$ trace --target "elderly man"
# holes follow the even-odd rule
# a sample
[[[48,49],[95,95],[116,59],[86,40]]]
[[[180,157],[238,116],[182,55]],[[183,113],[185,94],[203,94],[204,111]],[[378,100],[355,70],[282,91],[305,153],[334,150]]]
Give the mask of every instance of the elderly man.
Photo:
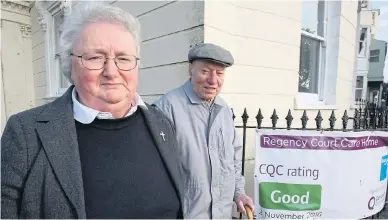
[[[176,130],[179,149],[179,155],[182,162],[185,179],[185,190],[184,215],[188,218],[231,218],[233,209],[233,199],[237,205],[239,211],[245,213],[244,205],[248,205],[254,211],[253,200],[244,193],[244,178],[241,174],[242,156],[242,146],[236,134],[231,111],[223,99],[218,96],[223,85],[225,73],[225,68],[231,66],[234,61],[230,52],[214,44],[200,44],[190,50],[188,55],[190,79],[182,86],[169,92],[156,102],[154,104],[170,119]]]
[[[1,218],[48,218],[52,219],[77,218],[109,219],[128,218],[164,218],[173,219],[183,217],[182,209],[183,179],[181,179],[181,165],[177,163],[175,134],[168,118],[153,107],[144,103],[136,91],[138,82],[139,58],[139,28],[136,20],[129,14],[118,8],[101,4],[77,3],[69,18],[65,21],[61,38],[63,72],[74,85],[69,88],[63,96],[48,104],[11,116],[7,124],[1,140]]]

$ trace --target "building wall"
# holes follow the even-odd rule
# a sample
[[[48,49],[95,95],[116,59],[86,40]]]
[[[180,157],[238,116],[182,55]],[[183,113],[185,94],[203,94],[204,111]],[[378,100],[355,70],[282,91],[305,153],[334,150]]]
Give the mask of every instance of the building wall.
[[[138,92],[147,102],[152,103],[165,93],[181,84],[188,79],[188,72],[187,53],[191,45],[203,41],[204,32],[203,25],[204,1],[119,1],[115,1],[112,5],[118,6],[131,13],[138,18],[141,24],[141,34],[142,38],[141,49],[141,55]]]
[[[115,1],[106,3],[121,7],[130,12],[139,19],[142,29],[142,38],[139,83],[139,92],[146,101],[152,102],[168,91],[178,86],[188,78],[187,67],[187,53],[191,45],[202,41],[216,43],[229,49],[235,57],[236,64],[228,70],[222,95],[235,111],[236,115],[241,115],[245,106],[249,114],[253,115],[261,108],[265,115],[269,116],[275,107],[279,116],[286,116],[288,109],[293,109],[296,117],[301,118],[302,110],[295,110],[298,93],[298,80],[301,14],[301,1],[278,1],[274,2],[261,0],[259,1]],[[354,61],[357,15],[357,1],[343,1],[340,14],[339,43],[339,54],[337,70],[336,105],[328,107],[328,111],[322,111],[324,117],[329,115],[332,109],[344,110],[349,108],[352,97],[352,86],[348,83],[353,80],[353,74],[349,71],[354,69]],[[44,65],[45,55],[44,34],[35,7],[32,7],[31,13],[34,74],[36,90],[36,99],[37,105],[44,102],[46,86],[46,71]],[[316,114],[317,110],[312,108],[310,115]],[[255,120],[252,116],[249,121],[253,123]],[[276,56],[271,55],[275,50]],[[294,122],[299,124],[299,119]],[[311,125],[315,122],[310,120]],[[283,7],[278,7],[280,3]]]
[[[371,6],[369,3],[368,8],[365,8],[367,9],[361,11],[361,17],[360,24],[362,25],[366,25],[366,26],[374,24],[377,21],[375,21],[373,16],[371,15],[375,12],[371,10]]]
[[[339,55],[337,85],[337,104],[339,112],[341,112],[341,115],[337,115],[337,119],[341,118],[343,110],[348,110],[348,114],[353,114],[351,107],[354,103],[353,88],[354,74],[355,70],[354,68],[356,60],[354,58],[354,54],[359,51],[356,50],[358,42],[354,39],[358,39],[357,34],[357,30],[359,27],[357,23],[357,11],[358,5],[357,1],[341,1],[341,14],[340,21],[341,19],[339,36],[340,40],[339,45],[340,49]],[[338,120],[337,125],[341,126],[341,120]]]
[[[32,65],[31,38],[31,29],[30,22],[29,3],[25,1],[1,1],[1,16],[1,97],[1,132],[2,132],[8,118],[12,115],[30,108],[35,105],[35,101],[33,88]]]
[[[288,109],[294,110],[295,114],[294,118],[300,118],[302,111],[296,109],[295,102],[298,95],[298,79],[301,18],[301,1],[230,1],[226,2],[214,1],[205,2],[205,41],[219,44],[230,50],[235,58],[236,64],[227,71],[226,79],[222,95],[235,111],[236,115],[241,115],[246,106],[249,115],[254,116],[260,107],[267,118],[266,122],[269,126],[269,117],[275,107],[281,118],[286,117]],[[352,101],[352,88],[354,65],[354,60],[357,19],[357,2],[343,1],[338,15],[340,22],[339,32],[335,35],[339,41],[338,62],[337,70],[336,103],[326,111],[322,111],[324,118],[329,116],[332,108],[342,112],[350,108]],[[316,115],[317,109],[312,109],[309,114]],[[256,119],[252,116],[249,121],[254,123]],[[310,120],[311,126],[316,122]],[[299,124],[299,119],[294,121]],[[285,7],[280,8],[279,4]],[[321,109],[326,109],[323,105]]]
[[[46,96],[47,79],[46,78],[46,60],[45,51],[46,47],[45,42],[45,25],[42,23],[43,21],[38,12],[36,6],[35,8],[35,4],[31,9],[31,22],[32,40],[31,44],[32,48],[32,54],[33,76],[34,80],[35,100],[37,106],[45,104],[47,100],[45,100]]]
[[[235,59],[235,63],[232,67],[227,69],[222,96],[234,110],[237,115],[241,115],[245,106],[252,116],[261,108],[266,116],[270,115],[275,107],[281,116],[290,108],[294,108],[294,99],[298,90],[299,47],[300,43],[300,30],[301,4],[297,1],[284,1],[275,3],[268,1],[208,1],[205,5],[205,41],[221,45],[231,51]],[[251,116],[250,121],[254,122],[255,118]],[[283,7],[278,7],[279,3]],[[241,121],[238,116],[237,121]]]
[[[372,41],[370,50],[380,50],[379,58],[379,62],[370,62],[369,65],[368,81],[379,81],[383,82],[384,78],[383,71],[384,71],[385,61],[387,46],[387,42],[380,40],[373,39]]]
[[[203,41],[203,18],[204,6],[203,1],[106,1],[104,3],[119,7],[129,12],[133,15],[138,18],[141,24],[141,35],[142,39],[141,48],[141,55],[138,92],[143,97],[145,101],[151,103],[156,100],[167,91],[172,89],[186,80],[188,76],[187,69],[187,52],[190,46]],[[46,33],[45,20],[34,5],[31,10],[32,37],[33,59],[36,99],[37,106],[49,102],[56,97],[47,97],[48,84],[47,65],[47,58],[45,54],[46,46]]]

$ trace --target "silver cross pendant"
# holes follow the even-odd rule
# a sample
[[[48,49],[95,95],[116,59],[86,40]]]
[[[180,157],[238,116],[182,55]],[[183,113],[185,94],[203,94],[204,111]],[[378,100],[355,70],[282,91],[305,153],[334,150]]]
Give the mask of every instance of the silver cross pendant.
[[[162,136],[163,140],[164,142],[165,140],[165,133],[164,135],[163,131],[159,134]]]

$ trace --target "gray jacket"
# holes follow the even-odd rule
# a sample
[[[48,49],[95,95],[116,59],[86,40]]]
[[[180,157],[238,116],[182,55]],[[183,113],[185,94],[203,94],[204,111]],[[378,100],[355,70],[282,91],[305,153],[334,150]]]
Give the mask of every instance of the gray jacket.
[[[169,92],[154,104],[165,113],[175,126],[179,149],[179,156],[182,163],[185,180],[184,211],[185,218],[232,218],[233,203],[234,197],[240,194],[244,194],[244,179],[241,174],[242,156],[242,145],[236,133],[232,117],[232,112],[225,102],[221,98],[217,96],[212,106],[203,101],[193,90],[189,80],[184,85]]]
[[[73,112],[71,95],[72,85],[64,95],[53,102],[12,116],[9,119],[1,139],[1,218],[36,218],[65,219],[86,218],[83,183],[80,158]],[[183,184],[180,167],[177,162],[175,149],[177,145],[173,129],[168,119],[154,107],[148,106],[148,110],[143,110],[147,125],[170,175],[175,188],[182,202]],[[165,133],[163,138],[160,134],[161,130]]]

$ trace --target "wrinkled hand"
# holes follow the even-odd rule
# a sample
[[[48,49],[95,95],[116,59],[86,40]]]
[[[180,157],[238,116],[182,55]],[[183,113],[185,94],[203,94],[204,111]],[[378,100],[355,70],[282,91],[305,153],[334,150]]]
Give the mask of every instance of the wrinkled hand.
[[[246,216],[246,211],[244,206],[247,205],[254,213],[254,207],[253,200],[248,196],[244,194],[235,197],[235,202],[237,206],[237,211],[239,212],[243,212]]]

